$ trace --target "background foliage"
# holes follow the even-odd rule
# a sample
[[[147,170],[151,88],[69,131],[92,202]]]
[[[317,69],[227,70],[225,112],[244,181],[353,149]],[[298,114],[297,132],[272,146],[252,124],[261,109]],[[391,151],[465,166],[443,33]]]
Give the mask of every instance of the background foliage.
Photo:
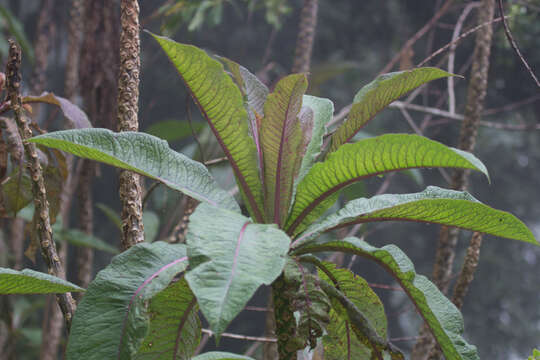
[[[224,0],[186,1],[159,1],[141,0],[142,25],[156,33],[165,32],[179,42],[192,43],[239,62],[254,72],[268,70],[258,74],[270,83],[289,72],[294,51],[300,1],[263,0],[257,1]],[[348,104],[353,94],[376,75],[408,38],[432,17],[437,1],[427,0],[407,1],[391,0],[339,1],[321,0],[309,93],[333,99],[337,110]],[[491,239],[482,248],[479,270],[463,308],[467,339],[478,346],[480,357],[498,359],[526,358],[534,347],[540,347],[540,296],[537,285],[540,250],[527,244]],[[476,154],[487,165],[492,175],[491,185],[478,175],[473,175],[470,190],[479,200],[496,208],[508,210],[528,224],[538,239],[540,231],[537,187],[540,170],[540,131],[507,131],[481,127]],[[496,25],[495,44],[492,50],[489,88],[485,107],[493,113],[483,119],[496,123],[537,124],[540,117],[540,99],[508,111],[500,111],[501,106],[529,99],[539,92],[508,46],[500,25]],[[171,68],[148,35],[142,35],[141,127],[143,131],[169,120],[186,120],[186,106],[179,100],[187,95],[180,79],[171,75]],[[378,247],[394,242],[414,261],[418,273],[430,275],[438,227],[432,225],[398,223],[368,228],[366,240]],[[540,64],[540,0],[512,1],[510,24],[515,36],[530,64]],[[375,288],[387,307],[390,339],[414,333],[421,322],[403,292]],[[402,59],[402,66],[418,62],[449,41],[463,2],[456,2],[455,8],[441,19],[432,36],[423,37],[414,47],[414,55]],[[48,89],[61,93],[66,39],[67,10],[61,6],[55,8],[54,22],[58,28],[50,55],[54,60],[47,71]],[[34,358],[39,345],[39,319],[28,310],[42,306],[43,299],[32,297],[18,300],[16,309],[20,320],[27,324],[21,337],[21,358]],[[180,196],[162,186],[155,190],[147,209],[158,216],[151,219],[159,237]],[[34,34],[39,3],[3,0],[0,5],[9,10],[21,24],[28,39]],[[393,193],[416,192],[426,187],[421,183],[445,186],[445,181],[437,171],[422,172],[424,179],[415,179],[399,173],[387,191]],[[118,214],[117,185],[113,184],[114,170],[102,166],[101,176],[94,182],[96,203],[105,204]],[[375,135],[390,132],[413,132],[398,110],[390,109],[379,115],[379,120],[368,125],[365,131]],[[460,123],[436,118],[423,134],[451,146],[455,145]],[[261,313],[245,312],[233,322],[231,330],[244,334],[258,332],[264,321]],[[391,284],[391,280],[382,273],[373,270],[368,261],[345,258],[343,264],[350,264],[371,283]],[[115,246],[119,232],[103,211],[96,214],[96,236]],[[177,138],[170,144],[188,155],[200,156],[187,128],[179,127]],[[472,51],[472,36],[460,44],[456,54],[456,70],[466,64]],[[372,195],[386,178],[378,178],[350,189],[356,196]],[[429,86],[419,103],[432,106],[445,86],[441,83]],[[212,137],[203,129],[199,135],[206,159],[221,156],[218,152],[212,153]],[[214,166],[213,172],[224,187],[230,188],[233,181],[231,172],[224,166]],[[250,345],[223,337],[220,348],[242,353]],[[462,114],[467,80],[456,80],[457,111]],[[110,255],[101,251],[95,261],[95,269],[100,269],[110,262]],[[23,74],[31,74],[31,56],[27,49]],[[250,305],[262,305],[267,298],[262,290]],[[7,36],[14,26],[3,20],[2,33]],[[418,124],[425,118],[423,113],[411,113]],[[198,113],[192,112],[195,124],[203,123]],[[466,241],[461,241],[458,258],[462,258]],[[399,342],[401,348],[408,348],[413,342]],[[468,78],[467,71],[457,72]],[[429,63],[435,66],[440,57]],[[49,116],[43,113],[41,122]]]

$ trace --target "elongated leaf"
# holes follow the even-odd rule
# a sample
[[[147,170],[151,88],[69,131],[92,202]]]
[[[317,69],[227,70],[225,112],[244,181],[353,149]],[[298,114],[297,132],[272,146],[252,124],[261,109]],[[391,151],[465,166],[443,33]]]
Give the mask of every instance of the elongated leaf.
[[[201,324],[198,315],[198,307],[194,296],[188,286],[184,278],[176,282],[154,296],[149,302],[148,309],[150,320],[150,328],[135,358],[139,360],[167,358],[165,359],[189,360],[195,351],[200,342],[201,334]]]
[[[387,321],[382,302],[369,286],[367,282],[362,278],[357,276],[348,270],[336,268],[335,264],[327,262],[322,262],[325,271],[319,270],[319,276],[326,282],[331,283],[349,299],[364,316],[381,339],[387,339]],[[355,332],[352,327],[354,326],[349,318],[347,311],[336,299],[333,299],[332,304],[333,309],[330,313],[330,321],[327,331],[328,335],[323,338],[323,342],[325,353],[325,357],[330,360],[371,358],[372,349],[365,345],[362,341],[352,334]],[[332,276],[331,280],[325,272]]]
[[[148,331],[150,314],[146,304],[153,296],[167,287],[175,275],[185,270],[188,261],[184,244],[169,244],[162,242],[155,242],[151,244],[143,243],[135,246],[115,257],[109,266],[99,272],[95,280],[91,283],[74,316],[67,348],[67,359],[101,360],[106,359],[131,359],[137,352]]]
[[[292,194],[294,178],[299,168],[302,158],[302,150],[303,140],[301,124],[298,117],[302,104],[302,97],[307,87],[307,80],[305,74],[294,74],[281,79],[277,84],[273,93],[269,95],[264,107],[265,116],[261,125],[260,139],[264,158],[265,207],[267,215],[267,219],[281,226],[286,219]]]
[[[376,221],[392,221],[396,220],[426,222],[458,227],[501,237],[529,242],[536,245],[540,245],[526,225],[514,216],[506,212],[494,209],[481,203],[468,193],[444,189],[433,186],[429,186],[422,192],[410,194],[387,194],[375,196],[369,199],[362,198],[351,201],[342,209],[309,227],[295,242],[292,246],[297,247],[314,239],[323,232],[332,229],[357,223]]]
[[[151,135],[153,135],[169,142],[177,141],[192,136],[192,129],[188,121],[174,120],[166,120],[155,123],[146,128],[145,132]],[[192,125],[195,132],[202,130],[206,124],[202,122],[193,122]]]
[[[262,222],[263,218],[263,198],[262,187],[257,160],[257,152],[254,140],[249,135],[248,116],[244,106],[241,92],[224,70],[222,65],[208,56],[204,51],[193,46],[176,43],[168,38],[152,35],[159,43],[179,73],[207,121],[229,160],[235,175],[244,200],[250,212],[257,221]]]
[[[448,147],[442,144],[417,135],[389,134],[373,138],[362,140],[356,143],[343,145],[338,151],[331,154],[324,162],[315,164],[298,187],[294,205],[287,223],[287,231],[291,234],[298,234],[327,210],[337,199],[338,191],[346,186],[363,178],[392,171],[414,168],[435,167],[460,168],[477,170],[487,175],[487,171],[484,165],[472,154]]]
[[[300,182],[311,168],[320,154],[322,149],[323,142],[323,138],[326,133],[326,125],[332,118],[334,110],[334,106],[331,100],[308,95],[303,95],[303,107],[307,107],[313,111],[313,127],[311,137],[302,161],[296,183]]]
[[[162,182],[171,188],[182,192],[200,201],[207,202],[213,205],[235,210],[239,209],[233,198],[224,190],[220,188],[204,166],[169,148],[167,142],[147,134],[135,132],[127,132],[115,133],[106,129],[83,129],[61,131],[42,135],[33,138],[29,141],[68,152],[81,157],[98,161],[121,168],[134,171]]]
[[[209,352],[197,356],[192,359],[193,360],[254,360],[253,358],[236,354],[223,352]]]
[[[58,96],[51,92],[44,92],[38,96],[26,96],[22,98],[22,103],[33,103],[37,102],[46,103],[58,106],[61,110],[65,117],[68,121],[71,128],[75,128],[79,129],[84,128],[91,128],[92,126],[86,114],[76,105],[72,103],[68,100],[62,97]]]
[[[350,237],[343,240],[308,244],[294,253],[298,255],[313,252],[340,251],[355,254],[375,261],[388,271],[398,281],[430,328],[447,359],[464,360],[478,360],[479,357],[474,346],[470,345],[462,338],[463,328],[463,320],[460,312],[426,277],[416,274],[413,263],[396,245],[388,245],[381,248],[376,248],[357,238]]]
[[[283,268],[290,241],[286,234],[273,225],[253,224],[245,216],[201,203],[190,218],[187,239],[190,269],[185,277],[197,299],[202,312],[208,321],[213,332],[219,337],[231,320],[241,311],[260,285],[265,284],[269,285],[278,277]]]
[[[250,126],[250,132],[255,142],[257,149],[260,164],[263,163],[262,153],[260,145],[259,132],[260,124],[261,120],[264,116],[264,104],[266,101],[269,91],[267,87],[253,74],[243,67],[235,62],[223,57],[217,57],[228,69],[233,80],[240,90],[243,95],[249,118]]]
[[[29,269],[18,271],[6,268],[0,268],[0,294],[47,294],[54,293],[77,292],[84,291],[84,289],[63,279],[44,273],[39,272]]]
[[[26,56],[30,61],[33,64],[35,60],[34,55],[34,51],[31,43],[26,36],[23,25],[17,18],[9,9],[10,8],[0,5],[0,16],[3,20],[9,32],[10,36],[13,36],[21,46]],[[8,56],[7,51],[4,55]]]
[[[65,241],[73,245],[91,248],[113,254],[117,254],[119,252],[118,249],[112,246],[101,239],[95,236],[87,234],[79,230],[75,229],[65,229],[60,226],[55,226],[53,230],[54,230],[55,238],[56,240]]]
[[[368,318],[357,308],[355,304],[348,299],[340,290],[323,280],[320,282],[321,286],[327,294],[339,303],[346,315],[345,316],[346,320],[350,322],[350,329],[361,343],[371,350],[372,353],[371,358],[375,358],[379,359],[383,358],[383,354],[386,354],[385,359],[389,356],[393,360],[404,360],[403,354],[385,339],[381,338],[373,327]]]
[[[373,81],[362,88],[356,95],[353,101],[353,105],[347,118],[332,136],[330,152],[337,150],[341,145],[346,143],[370,120],[379,112],[392,102],[421,85],[433,80],[453,75],[437,68],[425,67],[404,71],[385,74],[379,76]]]
[[[115,227],[121,230],[121,220],[120,216],[117,211],[113,209],[109,206],[103,203],[98,203],[97,202],[96,207],[101,210],[106,217],[115,225]]]

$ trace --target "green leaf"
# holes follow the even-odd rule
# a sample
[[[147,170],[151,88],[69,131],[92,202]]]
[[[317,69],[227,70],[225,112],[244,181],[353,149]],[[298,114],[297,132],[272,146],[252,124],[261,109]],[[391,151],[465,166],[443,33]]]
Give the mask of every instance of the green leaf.
[[[230,211],[200,204],[190,218],[187,239],[190,269],[185,276],[198,301],[202,312],[208,321],[213,332],[219,337],[233,318],[241,311],[261,284],[269,285],[278,277],[284,266],[290,240],[286,234],[273,225],[253,224],[248,218]]]
[[[62,97],[58,96],[51,92],[44,92],[38,96],[25,96],[21,99],[23,103],[36,103],[34,102],[46,103],[58,106],[61,110],[68,122],[71,128],[75,128],[79,129],[84,128],[93,128],[86,114],[76,105],[70,102],[69,100]]]
[[[360,239],[351,237],[341,240],[308,244],[295,252],[296,255],[315,252],[338,251],[354,254],[373,260],[387,270],[400,284],[430,328],[447,359],[466,360],[479,360],[475,347],[466,343],[462,336],[464,328],[462,316],[458,309],[439,291],[437,287],[424,276],[416,274],[413,263],[396,245],[389,245],[379,248],[374,247]]]
[[[85,291],[84,289],[63,279],[47,274],[28,269],[18,271],[6,268],[0,268],[0,294],[46,294],[55,293],[76,292]]]
[[[159,216],[155,212],[146,210],[143,213],[143,220],[145,237],[145,241],[149,242],[153,242],[158,234],[160,222]]]
[[[437,68],[425,67],[410,70],[379,75],[375,80],[365,86],[356,94],[350,111],[348,117],[338,128],[331,138],[330,153],[336,150],[343,144],[349,142],[354,135],[370,120],[379,112],[392,102],[396,100],[410,91],[430,81],[445,77],[453,76],[453,75]]]
[[[55,239],[61,241],[65,241],[73,245],[78,246],[90,248],[106,252],[113,254],[117,254],[119,252],[117,248],[107,243],[101,239],[92,235],[88,234],[76,229],[65,229],[60,226],[54,226]]]
[[[103,203],[98,203],[97,202],[96,207],[101,210],[106,217],[120,230],[121,230],[122,225],[120,216],[117,211],[113,209],[109,206]]]
[[[138,350],[142,341],[148,335],[150,312],[145,304],[158,293],[167,287],[175,275],[185,270],[188,261],[184,244],[169,244],[162,242],[155,242],[151,244],[141,243],[115,257],[109,266],[99,272],[95,279],[89,286],[85,295],[79,304],[73,320],[67,350],[67,359],[103,360],[116,358],[131,359]]]
[[[260,132],[261,148],[264,155],[264,167],[265,207],[268,221],[276,223],[280,228],[286,219],[292,195],[294,178],[297,173],[302,160],[304,139],[301,123],[298,116],[302,105],[302,97],[307,87],[307,80],[305,74],[294,74],[281,79],[277,84],[273,93],[269,94],[264,107],[265,116],[262,122]]]
[[[308,344],[311,349],[316,347],[318,338],[322,336],[325,331],[329,321],[330,301],[325,292],[320,289],[319,281],[314,274],[309,273],[299,262],[288,260],[284,269],[284,280],[287,285],[287,289],[282,296],[286,297],[293,304],[294,310],[298,315],[294,338],[299,348],[305,348]]]
[[[244,98],[245,106],[248,113],[250,125],[250,132],[255,142],[259,157],[259,163],[262,164],[262,153],[260,148],[259,135],[260,122],[264,115],[264,104],[266,101],[269,91],[268,89],[257,77],[242,66],[233,61],[223,57],[218,57],[219,60],[225,65],[230,73],[231,77],[240,90]]]
[[[9,9],[1,5],[0,6],[0,17],[6,21],[7,29],[11,36],[15,37],[15,38],[32,64],[34,63],[34,51],[32,47],[31,43],[26,36],[22,23],[13,15]]]
[[[348,185],[364,178],[393,171],[414,168],[439,167],[473,169],[488,175],[486,168],[474,155],[457,149],[450,148],[442,144],[417,135],[395,134],[388,134],[373,138],[362,140],[356,143],[343,145],[340,149],[330,154],[324,162],[315,164],[297,188],[296,198],[287,223],[286,229],[289,234],[297,234],[304,230],[311,223],[322,215],[336,201],[339,191]]]
[[[313,120],[313,124],[312,135],[301,163],[300,169],[296,181],[297,185],[302,180],[311,168],[320,154],[323,146],[323,138],[326,133],[326,125],[332,118],[334,111],[334,106],[331,100],[308,95],[303,95],[303,106],[312,110],[314,115]]]
[[[149,301],[148,310],[150,321],[150,328],[135,358],[141,360],[162,358],[184,360],[190,360],[200,342],[201,336],[201,323],[198,314],[198,308],[195,297],[189,288],[186,280],[182,278],[157,294]]]
[[[262,222],[263,218],[263,198],[262,187],[257,160],[257,151],[254,140],[249,136],[248,116],[244,104],[241,92],[224,70],[222,65],[217,61],[211,58],[202,50],[194,46],[181,44],[164,37],[151,34],[164,50],[186,84],[188,89],[213,131],[230,163],[237,180],[241,194],[250,213],[257,221]]]
[[[146,128],[145,132],[149,134],[160,138],[169,142],[177,141],[192,136],[192,130],[190,125],[187,121],[173,120],[165,120],[153,124],[147,128]],[[206,123],[198,122],[192,122],[193,130],[197,132],[203,129]]]
[[[362,198],[351,201],[343,208],[337,212],[328,216],[321,221],[312,225],[293,243],[293,247],[299,247],[329,230],[358,223],[378,221],[413,221],[433,223],[456,227],[506,238],[528,242],[536,245],[540,245],[526,225],[510,213],[494,209],[481,203],[468,193],[429,186],[422,192],[410,194],[387,194],[375,196],[369,199]]]
[[[387,321],[383,305],[381,301],[365,280],[346,269],[338,269],[335,264],[327,262],[322,262],[325,271],[319,270],[319,276],[326,282],[331,283],[349,299],[363,315],[369,323],[371,328],[378,334],[381,339],[387,339]],[[367,347],[362,341],[355,336],[351,336],[351,333],[355,332],[352,327],[353,326],[346,310],[336,299],[332,299],[332,305],[333,309],[330,313],[330,321],[327,330],[327,334],[323,339],[325,357],[330,360],[371,358],[372,349]],[[331,279],[325,272],[327,272],[333,277]],[[342,345],[347,343],[347,347]]]
[[[238,211],[238,206],[231,195],[219,187],[203,165],[190,159],[182,154],[176,152],[169,148],[167,142],[147,134],[136,132],[127,132],[115,133],[106,129],[81,129],[55,132],[38,136],[31,139],[29,141],[68,152],[81,157],[98,161],[121,168],[134,171],[162,182],[171,188],[182,192],[200,201]]]
[[[224,352],[209,352],[197,356],[191,359],[194,360],[254,360],[253,358],[236,354]]]

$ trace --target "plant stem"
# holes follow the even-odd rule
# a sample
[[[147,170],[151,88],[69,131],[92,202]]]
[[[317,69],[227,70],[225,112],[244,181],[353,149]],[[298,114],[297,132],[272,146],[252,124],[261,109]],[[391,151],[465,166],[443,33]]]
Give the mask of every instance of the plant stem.
[[[137,0],[121,0],[121,15],[120,52],[120,70],[118,78],[118,131],[138,131],[138,109],[139,87],[140,56],[139,21],[139,6]],[[122,170],[119,176],[120,189],[119,191],[122,204],[122,248],[125,250],[136,244],[144,241],[144,230],[142,216],[142,192],[140,176],[130,171]]]
[[[7,93],[22,140],[31,175],[35,209],[35,228],[40,244],[43,256],[47,265],[49,274],[62,278],[65,278],[65,272],[57,253],[55,244],[52,237],[52,232],[49,215],[49,207],[46,194],[42,169],[38,157],[35,144],[26,141],[32,136],[32,132],[26,119],[23,115],[22,103],[20,93],[21,77],[20,73],[21,55],[21,49],[11,38],[9,41],[9,52],[8,61],[6,66],[7,86]],[[66,323],[66,327],[69,331],[73,314],[75,310],[75,304],[70,292],[62,294],[57,294],[57,299],[65,319]]]
[[[274,311],[276,330],[275,330],[277,341],[279,360],[296,360],[298,349],[294,340],[296,335],[296,321],[294,315],[294,311],[291,300],[285,295],[287,291],[288,286],[282,274],[272,285],[272,293],[274,305]]]

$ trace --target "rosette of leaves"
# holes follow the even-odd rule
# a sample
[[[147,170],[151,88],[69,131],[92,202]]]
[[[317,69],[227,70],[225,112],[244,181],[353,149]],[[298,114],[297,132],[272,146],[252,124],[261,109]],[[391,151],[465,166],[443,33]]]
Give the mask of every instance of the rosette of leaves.
[[[192,318],[195,302],[218,338],[261,285],[272,285],[277,339],[280,359],[296,359],[297,350],[321,341],[327,352],[342,358],[352,358],[352,352],[370,352],[372,359],[402,358],[402,354],[387,340],[384,310],[380,302],[358,277],[321,262],[318,254],[338,251],[369,258],[390,273],[402,287],[428,325],[447,359],[478,359],[476,348],[462,339],[463,321],[460,313],[426,277],[416,274],[411,260],[395,244],[377,248],[357,238],[338,239],[319,235],[344,226],[377,221],[416,221],[454,226],[538,245],[529,229],[513,215],[486,206],[467,193],[429,187],[420,193],[397,195],[388,194],[351,200],[339,211],[327,214],[343,188],[366,178],[400,170],[435,167],[469,169],[488,175],[485,165],[473,155],[416,135],[390,134],[350,142],[360,129],[391,102],[424,83],[452,75],[435,68],[422,68],[382,75],[359,91],[347,118],[330,137],[325,128],[334,114],[331,100],[306,95],[307,81],[305,74],[295,74],[282,78],[271,91],[246,69],[232,61],[221,58],[214,59],[198,48],[153,35],[178,72],[225,153],[236,179],[244,212],[228,191],[220,188],[204,166],[169,148],[166,142],[144,133],[114,133],[104,129],[71,130],[41,135],[30,141],[146,175],[201,202],[190,219],[185,252],[189,267],[177,268],[188,286],[176,286],[177,296],[184,295],[176,319],[182,325]],[[171,331],[172,325],[159,327],[162,316],[139,318],[151,324],[130,333],[124,358],[136,357],[149,329]],[[95,297],[84,316],[79,309],[74,318],[74,326],[88,327],[100,321],[99,297]],[[306,261],[314,264],[327,276],[319,278],[305,266]],[[198,331],[186,331],[184,336],[193,336],[192,341],[184,339],[183,343],[196,344]],[[75,354],[77,341],[73,332],[67,349]],[[84,347],[100,347],[100,342],[85,338]],[[142,300],[151,302],[156,291],[146,292]],[[136,261],[129,266],[140,268],[150,265]],[[93,299],[91,285],[84,299]],[[168,349],[174,358],[179,358],[172,345]],[[133,254],[120,254],[127,262]],[[337,322],[327,327],[329,317]],[[151,303],[143,309],[158,308]]]

